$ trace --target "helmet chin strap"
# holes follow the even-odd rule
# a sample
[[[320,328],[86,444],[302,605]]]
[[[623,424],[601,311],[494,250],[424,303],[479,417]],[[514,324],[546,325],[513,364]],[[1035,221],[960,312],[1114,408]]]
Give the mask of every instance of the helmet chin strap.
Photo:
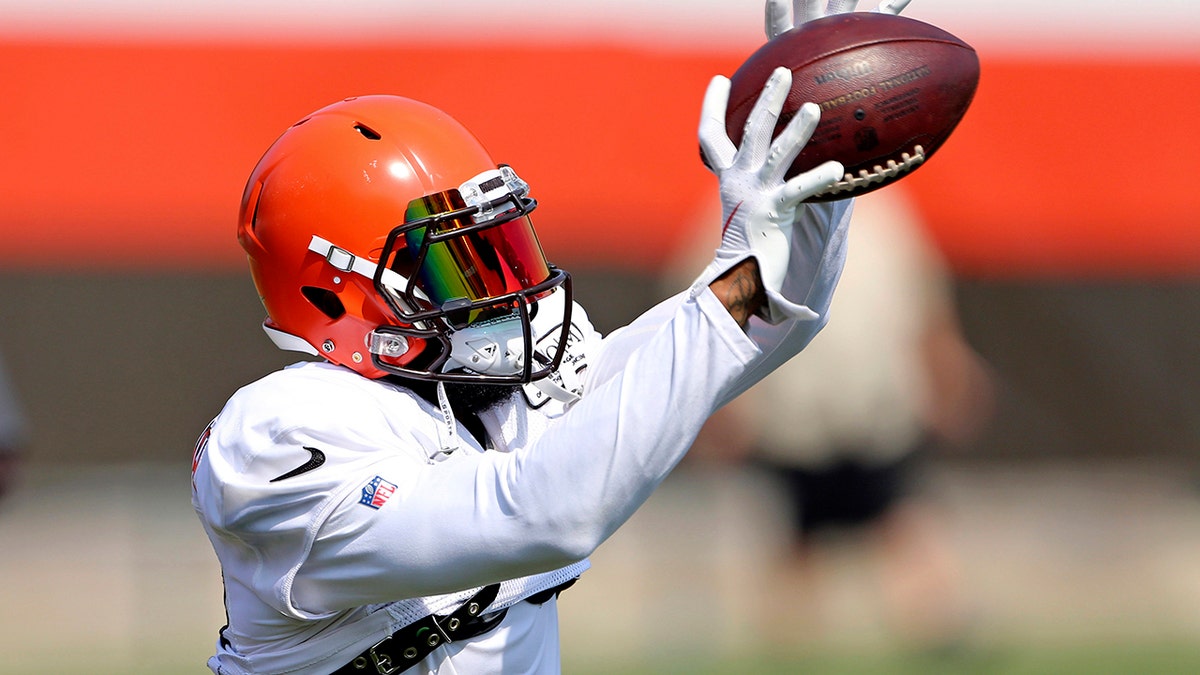
[[[444,455],[449,455],[459,448],[460,444],[456,428],[454,413],[447,395],[444,382],[439,381],[436,385],[436,392],[440,411],[443,417],[442,424],[439,428],[439,441],[441,448],[440,452]]]
[[[574,370],[570,368],[561,368],[552,373],[547,377],[528,383],[526,387],[535,389],[550,398],[568,404],[572,403],[580,399],[583,387],[580,375]]]
[[[586,368],[585,348],[580,342],[586,333],[579,326],[591,327],[586,312],[576,304],[571,313],[572,326],[568,335],[566,350],[559,368],[546,377],[525,385],[526,394],[532,402],[548,398],[569,405],[580,399],[583,391],[583,373]],[[534,359],[549,362],[549,355],[557,351],[562,323],[566,316],[565,308],[566,294],[557,290],[538,301],[539,309],[532,321],[535,342],[534,349]]]

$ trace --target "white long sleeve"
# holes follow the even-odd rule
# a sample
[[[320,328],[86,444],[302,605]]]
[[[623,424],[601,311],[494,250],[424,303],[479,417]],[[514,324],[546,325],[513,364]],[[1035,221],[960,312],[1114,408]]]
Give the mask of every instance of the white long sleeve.
[[[438,452],[439,411],[407,390],[325,364],[303,364],[272,375],[239,391],[216,419],[196,459],[194,503],[223,565],[230,622],[225,635],[234,645],[220,647],[212,665],[224,672],[326,672],[411,618],[413,598],[435,613],[452,604],[464,589],[510,579],[508,604],[550,585],[614,532],[644,501],[684,454],[704,421],[737,384],[761,352],[710,292],[677,304],[672,314],[631,350],[601,350],[594,365],[609,375],[566,413],[551,419],[527,408],[519,395],[495,414],[493,429],[505,418],[526,417],[521,432],[493,439],[497,451],[486,452],[460,428],[463,447],[448,456]],[[281,478],[314,456],[309,448],[320,450],[325,463],[299,475]]]

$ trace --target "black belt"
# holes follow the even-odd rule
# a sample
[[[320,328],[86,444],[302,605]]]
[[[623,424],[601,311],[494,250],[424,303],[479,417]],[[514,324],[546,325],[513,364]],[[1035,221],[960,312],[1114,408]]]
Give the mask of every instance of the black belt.
[[[404,627],[377,643],[331,674],[336,675],[394,675],[407,669],[419,662],[443,643],[466,639],[480,635],[498,626],[505,616],[507,609],[484,615],[483,610],[494,601],[500,588],[500,584],[493,584],[483,588],[451,613],[443,616],[431,615]]]
[[[481,613],[497,598],[500,584],[493,584],[483,588],[447,616],[431,615],[398,630],[363,652],[330,675],[395,675],[415,665],[442,644],[467,639],[481,635],[498,626],[507,613],[507,608],[487,615]],[[577,577],[526,598],[525,601],[541,605],[571,586],[577,581]]]

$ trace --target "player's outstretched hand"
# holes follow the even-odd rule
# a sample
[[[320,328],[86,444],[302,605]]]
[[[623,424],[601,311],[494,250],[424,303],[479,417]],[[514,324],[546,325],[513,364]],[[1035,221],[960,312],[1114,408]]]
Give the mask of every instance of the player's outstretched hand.
[[[703,103],[699,132],[700,145],[709,166],[718,177],[724,222],[721,241],[714,260],[697,283],[707,284],[741,261],[753,256],[757,261],[768,302],[761,315],[772,324],[789,318],[815,319],[816,315],[807,307],[790,302],[782,296],[781,287],[788,272],[796,210],[800,203],[836,182],[844,173],[839,162],[828,162],[785,181],[785,173],[811,136],[819,121],[820,109],[814,104],[804,104],[777,137],[772,138],[783,106],[791,87],[791,72],[786,68],[778,68],[772,73],[747,120],[741,146],[736,148],[726,133],[726,114],[730,84],[727,78],[718,75],[711,81]]]
[[[780,34],[804,23],[829,15],[853,11],[857,8],[858,0],[788,0],[767,0],[765,23],[767,39],[773,39]],[[884,0],[873,10],[881,13],[897,15],[908,5],[911,0]]]

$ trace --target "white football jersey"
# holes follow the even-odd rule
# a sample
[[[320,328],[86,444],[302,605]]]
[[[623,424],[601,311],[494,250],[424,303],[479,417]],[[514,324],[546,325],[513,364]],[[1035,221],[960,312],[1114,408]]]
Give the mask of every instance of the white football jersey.
[[[208,666],[224,675],[279,673],[326,675],[391,633],[431,613],[450,612],[481,586],[502,581],[499,597],[488,609],[510,608],[499,628],[473,638],[442,645],[408,673],[559,673],[556,600],[537,606],[522,599],[579,575],[587,566],[586,557],[632,515],[680,460],[711,413],[805,345],[813,330],[788,323],[772,327],[755,320],[745,332],[706,287],[669,299],[603,340],[581,340],[597,349],[585,361],[583,397],[567,406],[525,391],[480,416],[489,436],[487,448],[433,404],[395,383],[364,378],[350,370],[324,363],[301,363],[272,374],[237,391],[198,442],[193,465],[193,503],[219,559],[225,583],[228,621]]]

